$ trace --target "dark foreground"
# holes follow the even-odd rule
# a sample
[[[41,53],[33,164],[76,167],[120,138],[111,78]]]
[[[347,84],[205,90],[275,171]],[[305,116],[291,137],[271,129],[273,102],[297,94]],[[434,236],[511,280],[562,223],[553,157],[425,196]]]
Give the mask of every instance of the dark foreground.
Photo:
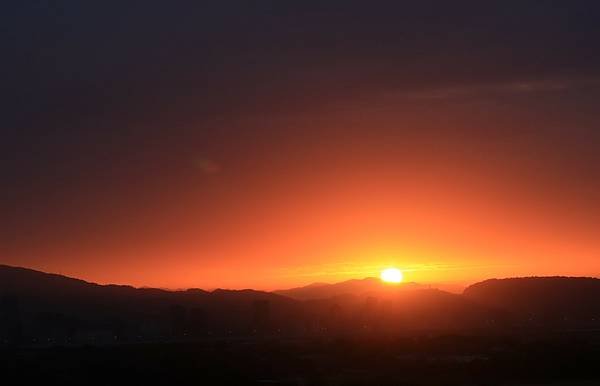
[[[72,385],[211,385],[219,384],[260,385],[507,385],[575,385],[579,386],[600,385],[600,339],[594,334],[562,334],[541,337],[517,336],[480,337],[461,335],[424,336],[387,339],[307,339],[299,341],[266,338],[247,340],[216,340],[185,343],[163,343],[103,346],[2,349],[0,361],[2,384],[43,385],[51,384]]]

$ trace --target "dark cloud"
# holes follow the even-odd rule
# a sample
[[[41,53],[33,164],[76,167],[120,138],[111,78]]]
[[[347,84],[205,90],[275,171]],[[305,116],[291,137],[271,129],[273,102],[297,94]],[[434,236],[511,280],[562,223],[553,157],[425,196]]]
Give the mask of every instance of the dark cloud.
[[[53,3],[29,1],[5,5],[3,15],[4,34],[5,100],[13,119],[29,122],[35,114],[44,123],[49,118],[64,122],[66,116],[147,114],[150,106],[164,108],[174,101],[205,111],[238,108],[252,98],[267,102],[287,100],[294,104],[303,95],[342,95],[390,87],[416,88],[470,83],[525,82],[556,77],[599,75],[600,57],[596,46],[600,33],[597,23],[599,8],[595,2],[537,2],[507,1],[490,4],[472,1],[379,2],[369,3],[358,1],[248,2],[242,1],[184,2],[168,6],[161,2],[140,2],[89,4],[72,1]]]

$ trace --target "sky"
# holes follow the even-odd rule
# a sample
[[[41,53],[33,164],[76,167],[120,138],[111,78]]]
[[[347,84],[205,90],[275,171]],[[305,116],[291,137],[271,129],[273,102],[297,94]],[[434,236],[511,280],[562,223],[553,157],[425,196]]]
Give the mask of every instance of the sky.
[[[1,95],[0,131],[0,263],[59,273],[96,282],[172,288],[242,288],[275,289],[377,275],[382,268],[393,266],[403,269],[406,281],[466,284],[493,277],[544,275],[600,276],[600,117],[597,110],[600,97],[600,6],[597,1],[313,1],[201,1],[55,2],[6,0],[0,11]]]

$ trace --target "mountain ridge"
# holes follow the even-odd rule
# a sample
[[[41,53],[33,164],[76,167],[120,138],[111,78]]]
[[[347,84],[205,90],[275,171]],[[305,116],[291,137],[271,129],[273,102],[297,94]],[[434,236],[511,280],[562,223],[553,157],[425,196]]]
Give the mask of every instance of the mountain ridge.
[[[0,342],[17,342],[96,343],[107,339],[111,342],[148,341],[175,339],[194,339],[237,336],[252,337],[275,333],[284,336],[330,336],[356,334],[404,334],[421,331],[467,331],[500,330],[514,327],[564,329],[600,328],[600,279],[590,278],[546,277],[495,279],[486,280],[469,286],[461,295],[412,283],[397,285],[384,284],[375,278],[355,279],[338,283],[294,288],[296,298],[284,295],[285,291],[268,292],[249,289],[216,289],[210,292],[195,288],[179,291],[116,285],[102,285],[60,275],[46,273],[25,268],[0,265]]]
[[[272,291],[275,293],[290,297],[297,300],[305,300],[331,298],[342,295],[348,294],[362,296],[368,296],[380,292],[388,292],[402,290],[419,289],[430,288],[427,286],[412,282],[395,284],[383,283],[380,279],[371,277],[360,279],[351,279],[337,283],[327,284],[311,284],[304,286],[281,290]]]

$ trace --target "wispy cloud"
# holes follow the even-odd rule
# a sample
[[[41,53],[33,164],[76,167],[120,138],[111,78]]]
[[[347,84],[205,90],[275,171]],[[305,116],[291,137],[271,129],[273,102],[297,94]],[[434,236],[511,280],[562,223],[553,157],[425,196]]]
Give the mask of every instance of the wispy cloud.
[[[374,276],[378,276],[381,270],[388,266],[385,264],[368,264],[340,262],[341,263],[322,264],[298,267],[290,267],[284,268],[278,271],[278,276],[283,277],[319,277],[342,276],[355,276],[359,277]],[[429,263],[409,264],[397,264],[396,266],[404,272],[434,272],[455,271],[474,270],[490,268],[495,268],[509,264],[478,264],[456,263],[455,264],[436,262]]]
[[[557,79],[535,80],[529,80],[502,82],[497,82],[469,85],[460,85],[448,87],[433,88],[410,92],[398,91],[394,92],[410,99],[443,99],[462,98],[486,95],[500,95],[531,94],[549,92],[554,92],[593,86],[594,87],[600,86],[600,78],[576,78],[574,79]]]

